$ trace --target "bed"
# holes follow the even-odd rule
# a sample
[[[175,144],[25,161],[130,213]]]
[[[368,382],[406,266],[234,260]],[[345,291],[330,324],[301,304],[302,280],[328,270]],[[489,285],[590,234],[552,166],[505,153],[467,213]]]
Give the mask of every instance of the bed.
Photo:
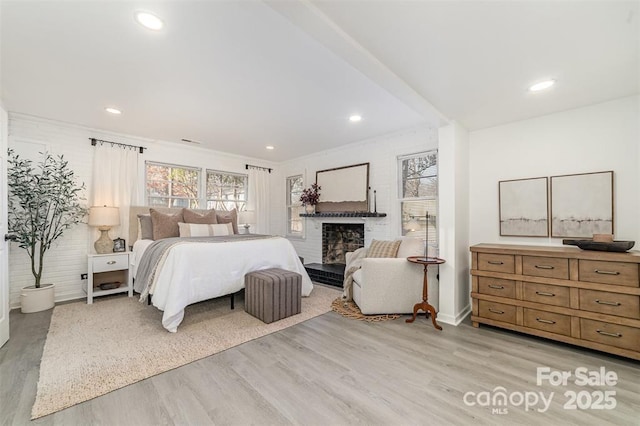
[[[134,275],[134,290],[140,294],[141,301],[147,301],[147,294],[151,294],[151,304],[163,311],[162,326],[170,332],[176,332],[184,317],[184,309],[190,304],[235,293],[244,288],[244,275],[252,271],[276,267],[297,272],[302,276],[302,297],[309,296],[313,288],[311,281],[291,243],[285,238],[274,236],[241,235],[222,237],[181,239],[177,238],[169,238],[154,244],[152,240],[139,239],[138,214],[148,214],[149,207],[131,206],[129,216],[130,220],[129,241],[134,241],[131,270]],[[153,251],[163,251],[153,273],[149,276],[150,260],[144,258],[147,251],[147,258],[151,257]],[[173,214],[182,210],[177,208],[153,208],[162,212]],[[144,275],[145,279],[138,279],[138,274]]]

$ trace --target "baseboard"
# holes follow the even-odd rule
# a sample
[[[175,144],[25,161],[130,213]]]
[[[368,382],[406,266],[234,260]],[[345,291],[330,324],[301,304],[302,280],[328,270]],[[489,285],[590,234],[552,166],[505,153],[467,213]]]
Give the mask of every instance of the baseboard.
[[[454,316],[445,314],[438,314],[437,319],[440,322],[456,326],[460,324],[471,312],[471,306],[469,303],[464,309]]]

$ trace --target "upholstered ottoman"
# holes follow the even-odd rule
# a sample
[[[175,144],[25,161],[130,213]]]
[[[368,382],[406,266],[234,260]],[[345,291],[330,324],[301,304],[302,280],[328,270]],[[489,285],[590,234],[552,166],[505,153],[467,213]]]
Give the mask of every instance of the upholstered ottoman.
[[[245,311],[266,323],[277,321],[301,312],[301,294],[302,276],[296,272],[275,268],[251,272],[245,275]]]

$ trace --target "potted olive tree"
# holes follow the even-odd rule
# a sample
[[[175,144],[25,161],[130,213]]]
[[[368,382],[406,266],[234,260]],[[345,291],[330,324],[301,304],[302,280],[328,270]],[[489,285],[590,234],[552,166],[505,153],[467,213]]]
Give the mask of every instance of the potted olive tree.
[[[85,184],[78,185],[73,172],[63,156],[53,156],[47,153],[35,167],[31,160],[20,158],[13,150],[9,149],[7,177],[9,194],[8,213],[8,228],[14,242],[26,251],[31,261],[31,269],[34,279],[34,284],[23,288],[21,292],[21,308],[24,313],[36,312],[52,308],[54,304],[54,283],[41,284],[45,253],[50,249],[54,241],[63,235],[66,230],[81,222],[86,214],[86,208],[80,205],[81,193]]]

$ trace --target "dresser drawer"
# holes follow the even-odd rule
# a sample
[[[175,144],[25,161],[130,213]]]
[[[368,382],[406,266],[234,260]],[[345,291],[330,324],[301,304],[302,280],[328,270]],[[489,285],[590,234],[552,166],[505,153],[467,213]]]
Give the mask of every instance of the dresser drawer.
[[[569,336],[571,335],[571,316],[525,308],[524,311],[524,326],[553,333]]]
[[[549,305],[568,307],[570,307],[570,289],[567,287],[543,284],[524,282],[523,285],[524,300]]]
[[[640,297],[638,296],[599,291],[579,289],[579,297],[580,309],[595,312],[633,318],[640,318]]]
[[[540,257],[536,256],[523,256],[523,275],[542,277],[564,279],[569,279],[569,263],[567,258]]]
[[[580,322],[581,334],[581,338],[587,340],[635,351],[640,351],[640,329],[631,327],[581,318]]]
[[[515,273],[515,259],[514,255],[497,254],[487,253],[478,253],[478,269],[480,270],[510,273]]]
[[[478,277],[478,289],[479,293],[503,297],[515,299],[515,280],[509,280],[486,277]]]
[[[587,260],[579,260],[579,279],[582,281],[611,284],[624,286],[639,287],[638,263],[614,262]]]
[[[479,300],[479,316],[482,317],[499,321],[515,324],[516,320],[516,307],[511,305],[504,304],[482,300]]]
[[[96,273],[111,271],[122,270],[128,269],[129,256],[126,253],[121,255],[105,256],[97,256],[92,258],[93,272]]]

